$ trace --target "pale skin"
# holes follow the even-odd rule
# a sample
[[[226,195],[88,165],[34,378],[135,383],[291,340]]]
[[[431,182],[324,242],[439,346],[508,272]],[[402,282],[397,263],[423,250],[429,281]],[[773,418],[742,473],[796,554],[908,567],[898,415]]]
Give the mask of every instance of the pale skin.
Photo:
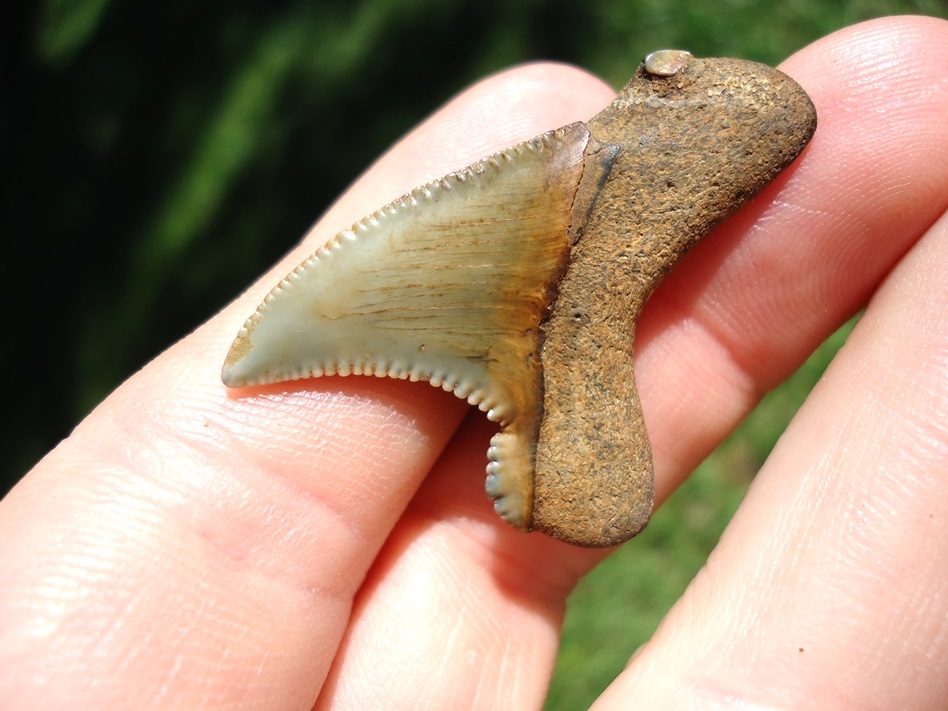
[[[494,76],[462,94],[393,148],[335,204],[292,253],[224,311],[120,387],[0,503],[0,700],[9,708],[200,709],[538,708],[546,695],[568,591],[606,554],[511,530],[494,515],[482,489],[490,423],[447,393],[419,384],[371,378],[330,378],[231,393],[219,381],[221,363],[234,334],[271,285],[335,232],[417,184],[544,130],[592,116],[613,97],[611,89],[576,68],[535,64]],[[637,342],[639,387],[655,454],[658,501],[665,499],[768,390],[792,372],[821,340],[867,302],[866,315],[772,454],[705,567],[648,642],[598,701],[596,709],[942,709],[948,693],[948,120],[948,22],[904,17],[847,28],[799,52],[781,66],[811,94],[821,121],[811,146],[791,170],[690,254],[645,308]]]

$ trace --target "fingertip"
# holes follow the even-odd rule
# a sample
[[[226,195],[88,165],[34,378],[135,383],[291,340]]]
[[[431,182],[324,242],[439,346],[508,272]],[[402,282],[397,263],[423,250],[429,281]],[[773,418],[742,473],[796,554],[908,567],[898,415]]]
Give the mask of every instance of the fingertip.
[[[924,16],[895,16],[871,20],[841,29],[801,49],[782,63],[779,68],[793,77],[809,92],[823,113],[844,109],[855,110],[867,104],[871,106],[896,99],[905,85],[937,79],[937,71],[948,62],[948,20]]]
[[[784,71],[798,71],[807,67],[816,67],[822,73],[820,61],[828,56],[839,62],[847,61],[855,66],[863,66],[867,50],[874,50],[878,56],[890,55],[890,47],[910,58],[920,48],[942,43],[948,30],[948,20],[924,15],[898,15],[872,19],[842,28],[813,42],[787,58],[779,67]]]

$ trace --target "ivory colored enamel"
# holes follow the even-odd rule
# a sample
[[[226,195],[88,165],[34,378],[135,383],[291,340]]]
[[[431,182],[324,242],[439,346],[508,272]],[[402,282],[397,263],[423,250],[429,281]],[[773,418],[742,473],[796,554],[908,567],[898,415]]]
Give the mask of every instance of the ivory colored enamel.
[[[541,412],[538,351],[539,324],[567,262],[570,212],[581,175],[588,132],[583,124],[574,124],[513,147],[422,187],[388,205],[336,236],[277,285],[241,330],[225,361],[223,381],[232,388],[332,374],[371,374],[431,382],[477,406],[505,428],[496,457],[489,470],[498,512],[514,525],[527,527],[532,513],[533,446]]]

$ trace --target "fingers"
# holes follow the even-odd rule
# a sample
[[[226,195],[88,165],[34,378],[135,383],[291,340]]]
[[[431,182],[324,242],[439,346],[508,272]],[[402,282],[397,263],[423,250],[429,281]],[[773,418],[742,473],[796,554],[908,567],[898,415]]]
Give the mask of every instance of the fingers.
[[[942,119],[945,85],[931,87],[922,69],[908,71],[900,62],[903,54],[939,58],[946,40],[943,25],[933,22],[893,20],[837,34],[794,57],[785,68],[811,92],[821,117],[817,135],[801,162],[752,204],[700,245],[648,304],[639,332],[637,378],[655,452],[657,487],[664,498],[755,404],[760,394],[798,367],[811,350],[861,305],[883,277],[945,207],[948,192],[948,164],[930,159],[948,150],[948,131]],[[577,577],[603,554],[573,549],[541,537],[509,534],[469,502],[480,502],[479,477],[470,467],[458,465],[452,451],[487,440],[477,419],[467,423],[421,489],[361,594],[345,644],[321,698],[322,708],[361,708],[384,696],[390,708],[411,707],[419,698],[436,707],[452,695],[492,708],[503,705],[539,706],[546,691],[565,594]],[[426,673],[412,649],[469,661],[474,671]],[[688,656],[688,650],[677,646],[662,659],[671,671]],[[525,660],[513,678],[499,672],[510,660]],[[367,685],[384,657],[386,672]],[[647,673],[635,681],[648,685]],[[630,698],[619,686],[625,704]]]
[[[865,294],[888,260],[903,257],[875,294],[851,337],[779,443],[706,566],[645,648],[600,700],[597,708],[628,708],[630,699],[643,708],[942,708],[948,695],[948,636],[945,573],[948,568],[948,294],[948,218],[946,212],[944,113],[948,106],[945,76],[948,23],[915,19],[874,23],[832,36],[788,62],[819,98],[830,79],[841,82],[825,112],[819,104],[824,145],[834,127],[853,127],[864,135],[839,157],[850,171],[836,209],[825,217],[834,230],[807,232],[803,241],[830,239],[838,263],[823,276],[806,275],[826,294],[828,311],[845,302],[834,293]],[[941,68],[935,74],[900,62],[906,54]],[[798,172],[819,170],[820,142]],[[845,68],[855,60],[864,67],[855,75]],[[934,212],[942,215],[927,231]]]
[[[349,628],[317,705],[317,709],[538,708],[550,677],[558,642],[563,600],[578,574],[564,563],[575,553],[586,553],[542,536],[524,536],[511,529],[500,529],[478,504],[483,494],[483,444],[494,429],[478,412],[468,418],[470,436],[455,438],[381,552],[357,598]],[[524,557],[547,562],[542,573],[522,563]]]
[[[329,379],[229,398],[216,374],[231,337],[271,284],[338,229],[420,182],[515,141],[596,112],[609,98],[605,88],[575,71],[534,66],[474,90],[391,151],[313,230],[303,246],[212,323],[159,359],[116,394],[2,504],[0,523],[0,646],[5,696],[35,709],[39,693],[51,704],[128,705],[195,705],[203,703],[304,707],[315,697],[348,619],[352,597],[395,521],[465,410],[449,394],[400,382]],[[801,166],[703,245],[651,302],[639,334],[639,384],[653,441],[660,494],[666,494],[755,402],[758,393],[794,368],[814,345],[860,303],[944,206],[947,161],[932,160],[945,153],[944,84],[933,83],[916,58],[944,65],[945,32],[935,23],[892,21],[832,38],[795,58],[787,67],[814,95],[822,124]],[[452,627],[426,624],[408,648],[456,649],[474,670],[486,659],[499,678],[521,680],[511,665],[527,659],[534,669],[515,696],[532,706],[539,702],[555,647],[554,629],[568,585],[597,555],[489,526],[462,504],[474,493],[444,494],[448,475],[472,475],[447,454],[382,554],[358,603],[357,620],[332,678],[333,689],[347,690],[346,669],[372,669],[372,655],[410,673],[411,689],[430,671],[387,655],[384,645],[433,604]],[[410,594],[415,581],[440,580],[432,598]],[[472,427],[455,444],[464,448],[484,434]],[[431,515],[450,500],[458,506],[450,517]],[[476,599],[488,614],[464,615]],[[441,546],[451,554],[427,555]]]
[[[943,708],[948,694],[948,598],[944,576],[948,566],[948,334],[948,219],[946,215],[933,227],[882,286],[836,360],[779,443],[707,565],[634,663],[602,698],[600,708],[626,708],[630,697],[644,708]]]
[[[696,248],[650,301],[639,327],[637,379],[654,453],[659,500],[665,497],[753,407],[761,395],[796,369],[807,355],[865,301],[882,278],[948,204],[948,122],[944,121],[946,87],[933,76],[934,67],[945,66],[944,21],[921,18],[896,18],[849,28],[813,45],[787,61],[782,68],[803,85],[818,106],[818,129],[802,160],[742,212]]]
[[[157,359],[117,391],[0,504],[0,697],[18,708],[77,706],[90,708],[211,707],[310,708],[348,621],[352,599],[387,535],[467,409],[462,402],[442,391],[397,381],[335,378],[233,394],[220,384],[220,368],[231,339],[273,283],[338,230],[414,186],[498,148],[592,113],[608,99],[608,88],[575,69],[530,66],[474,88],[393,149],[314,227],[302,246],[217,318]]]

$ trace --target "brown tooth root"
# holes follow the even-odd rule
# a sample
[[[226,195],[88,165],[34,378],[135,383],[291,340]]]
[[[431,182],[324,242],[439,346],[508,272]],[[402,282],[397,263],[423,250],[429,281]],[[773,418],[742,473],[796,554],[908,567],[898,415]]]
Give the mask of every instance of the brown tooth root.
[[[571,254],[568,268],[545,326],[546,338],[541,354],[544,377],[544,414],[537,447],[533,528],[581,545],[600,546],[622,542],[638,532],[649,520],[653,492],[651,451],[635,385],[632,356],[636,320],[648,296],[691,247],[767,185],[800,153],[815,129],[815,110],[803,90],[785,75],[768,67],[735,59],[689,60],[681,70],[668,76],[650,74],[643,65],[613,103],[588,123],[592,139],[621,147]]]
[[[736,59],[696,59],[686,52],[669,49],[649,56],[614,102],[585,125],[574,124],[512,148],[420,188],[380,210],[330,241],[275,287],[239,333],[225,361],[223,381],[234,387],[331,374],[371,374],[430,381],[477,405],[502,426],[490,446],[487,488],[500,515],[519,529],[535,529],[580,546],[608,546],[627,540],[647,524],[653,499],[651,451],[634,380],[632,355],[636,320],[649,294],[693,245],[774,179],[802,150],[815,130],[815,111],[804,91],[784,74],[763,65]]]

